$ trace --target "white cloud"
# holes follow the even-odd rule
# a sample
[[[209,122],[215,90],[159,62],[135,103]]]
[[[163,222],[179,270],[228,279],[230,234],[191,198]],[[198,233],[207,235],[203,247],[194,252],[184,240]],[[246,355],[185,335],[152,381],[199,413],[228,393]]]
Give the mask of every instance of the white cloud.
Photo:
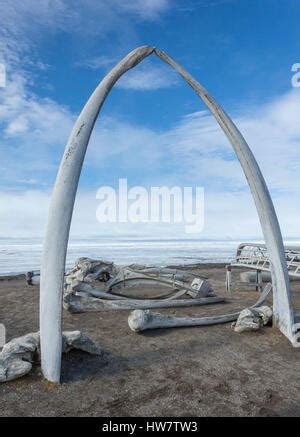
[[[177,74],[168,66],[161,64],[161,60],[157,65],[152,58],[152,60],[146,59],[141,64],[137,65],[134,69],[127,72],[120,78],[116,84],[116,87],[121,89],[142,91],[155,90],[163,88],[169,88],[178,85],[179,82]],[[122,57],[114,57],[103,55],[81,60],[76,63],[76,67],[91,68],[89,69],[111,68],[120,61]]]
[[[49,195],[42,191],[35,190],[22,192],[10,191],[0,191],[0,226],[2,230],[0,232],[0,237],[17,237],[15,238],[27,237],[42,236],[45,224],[47,211],[49,200]]]
[[[267,104],[241,111],[235,116],[230,114],[251,148],[260,166],[270,189],[289,192],[299,192],[300,186],[300,156],[299,152],[300,138],[300,126],[297,115],[300,104],[300,93],[295,89],[280,97]],[[177,156],[178,162],[185,165],[190,171],[190,176],[196,179],[212,179],[212,186],[219,183],[230,189],[239,189],[247,187],[246,180],[236,159],[233,150],[221,129],[211,115],[206,111],[201,111],[187,116],[170,131],[164,134],[163,142],[167,145],[172,145],[172,149]]]
[[[76,200],[71,229],[71,238],[76,237],[84,238],[93,236],[118,235],[135,235],[159,237],[186,238],[196,238],[220,240],[226,239],[247,240],[260,239],[262,235],[257,213],[250,193],[246,192],[239,192],[231,193],[224,191],[205,194],[205,215],[204,230],[199,234],[185,234],[184,224],[122,223],[114,223],[100,224],[96,219],[96,212],[99,202],[96,198],[96,191],[85,191],[79,190]],[[0,238],[12,237],[17,238],[41,238],[44,234],[50,197],[50,192],[41,190],[0,192]],[[299,238],[299,216],[298,195],[292,195],[288,197],[275,197],[274,200],[284,239]]]
[[[99,55],[101,56],[97,56],[79,61],[74,64],[78,67],[88,68],[93,69],[98,69],[100,68],[112,66],[112,65],[117,63],[120,59],[116,58],[118,57],[114,57],[103,55]]]
[[[0,112],[1,122],[4,127],[4,135],[8,140],[20,134],[26,134],[24,137],[25,141],[40,140],[42,139],[42,143],[56,143],[61,140],[61,133],[69,130],[74,117],[66,108],[47,98],[41,98],[28,91],[27,84],[20,75],[16,74],[11,79],[7,86],[0,94]]]
[[[87,165],[98,168],[108,166],[114,163],[116,167],[127,171],[141,168],[145,169],[152,165],[155,166],[163,157],[164,152],[160,147],[160,135],[149,128],[137,125],[131,124],[116,118],[106,116],[99,119],[92,137],[87,156]]]
[[[32,180],[32,171],[54,170],[70,132],[75,116],[66,108],[47,98],[41,98],[29,91],[33,79],[28,70],[43,71],[51,67],[38,57],[38,46],[42,33],[71,32],[73,36],[83,38],[91,33],[105,37],[109,34],[124,35],[125,29],[131,36],[134,28],[130,22],[138,17],[142,20],[153,20],[159,18],[160,14],[168,9],[169,2],[165,0],[142,1],[138,0],[126,1],[120,0],[104,1],[83,0],[78,2],[75,9],[72,0],[27,0],[12,2],[8,0],[2,0],[0,18],[0,63],[2,59],[7,69],[7,88],[1,88],[0,99],[0,126],[1,130],[0,150],[2,157],[0,166],[2,183],[6,184],[18,180]],[[95,60],[96,64],[108,65],[111,60],[102,56]],[[23,178],[17,177],[21,171]]]
[[[47,0],[19,0],[12,2],[9,0],[1,0],[0,23],[0,55],[5,62],[10,65],[15,65],[21,62],[26,62],[25,56],[35,48],[35,40],[30,39],[37,30],[48,28],[49,31],[56,29],[63,30],[65,24],[71,17],[72,13],[66,2],[62,0],[52,0],[51,2]]]
[[[173,71],[168,67],[163,65],[159,66],[154,65],[150,62],[144,61],[144,63],[138,66],[134,69],[129,71],[118,81],[116,85],[118,88],[136,90],[156,90],[162,88],[167,88],[172,87],[178,83],[177,77],[174,71]]]
[[[129,0],[122,0],[116,2],[118,6],[122,8],[126,11],[131,11],[137,14],[145,19],[158,19],[159,15],[169,9],[171,2],[168,0],[133,0],[135,1]]]
[[[9,81],[6,88],[2,89],[0,95],[0,122],[1,136],[0,140],[1,170],[1,184],[13,186],[18,185],[20,180],[28,180],[37,179],[41,185],[45,182],[50,172],[54,173],[72,127],[75,117],[68,109],[47,98],[40,98],[28,91],[27,82],[21,74],[17,72]],[[36,172],[41,174],[36,177]],[[48,171],[47,175],[42,172]]]
[[[20,62],[32,49],[33,33],[44,27],[51,31],[70,31],[75,28],[79,35],[85,26],[87,32],[102,32],[106,35],[120,25],[130,26],[130,19],[155,20],[171,6],[169,1],[122,1],[114,0],[110,2],[85,0],[74,13],[71,1],[61,0],[47,1],[27,0],[14,2],[3,0],[0,18],[0,50],[5,58],[8,66],[15,65],[9,72],[7,87],[0,92],[0,126],[2,130],[0,142],[1,163],[0,170],[3,185],[18,184],[32,187],[36,185],[40,189],[20,192],[3,190],[0,196],[0,222],[2,236],[9,236],[42,233],[50,192],[41,190],[49,176],[54,177],[62,153],[76,115],[67,108],[47,98],[41,98],[29,91],[29,77]],[[145,180],[163,184],[189,184],[206,185],[207,214],[205,231],[201,236],[209,238],[235,237],[241,235],[252,237],[260,232],[256,213],[241,169],[228,142],[214,120],[205,110],[184,117],[170,129],[162,133],[143,126],[133,125],[115,118],[101,117],[96,126],[87,156],[87,165],[96,168],[102,168],[109,163],[122,170],[138,169],[144,173]],[[252,149],[273,192],[274,200],[285,236],[299,236],[299,224],[300,156],[299,151],[300,133],[299,114],[300,94],[297,89],[264,105],[241,111],[233,118]],[[125,89],[143,90],[164,88],[176,84],[175,74],[166,67],[150,62],[140,65],[123,77],[118,86]],[[79,194],[72,231],[79,233],[84,222],[88,233],[100,232],[95,221],[95,193]],[[108,65],[115,60],[101,56],[90,60],[90,68]],[[42,60],[34,61],[31,56],[28,65],[34,63],[44,69]],[[169,173],[163,174],[165,162],[169,168]],[[149,232],[158,232],[157,228],[148,227]],[[169,230],[178,236],[178,228]]]
[[[156,20],[170,8],[170,0],[109,0],[97,0],[81,0],[77,2],[75,8],[73,0],[17,0],[13,2],[9,0],[1,0],[0,27],[0,55],[8,63],[27,62],[23,55],[29,51],[32,55],[38,39],[40,39],[41,31],[56,32],[71,33],[79,36],[82,40],[86,35],[105,36],[110,33],[124,35],[121,31],[126,29],[129,34],[133,34],[132,20],[137,17],[141,20]]]
[[[129,177],[137,170],[143,175],[145,185],[188,185],[204,185],[206,190],[207,216],[204,236],[208,238],[220,238],[222,233],[228,236],[243,235],[251,237],[258,234],[260,227],[244,175],[227,140],[213,118],[205,110],[184,117],[168,131],[158,132],[142,126],[130,124],[112,117],[101,117],[96,124],[87,155],[86,164],[87,168],[102,169],[112,166]],[[38,187],[37,197],[42,196],[42,187],[47,182],[46,173],[54,176],[68,136],[71,130],[75,117],[69,110],[48,99],[40,99],[28,91],[22,78],[17,78],[1,93],[0,114],[4,135],[0,141],[2,183],[10,182],[11,186]],[[300,103],[300,96],[296,89],[264,106],[252,109],[235,117],[235,122],[245,136],[257,159],[273,195],[275,204],[286,236],[298,236],[300,207],[297,200],[300,187],[299,154],[300,128],[297,117],[297,109]],[[23,216],[16,204],[26,196],[19,192],[17,201],[7,202],[8,197],[2,198],[2,205],[9,205],[9,209],[1,210],[2,233],[18,232],[18,218]],[[85,228],[90,232],[94,233],[94,200],[89,208],[86,199],[83,210],[90,211],[83,221],[91,224]],[[28,223],[36,223],[30,214],[38,214],[26,199],[20,203],[23,215],[28,207]],[[40,208],[40,212],[47,201],[33,200]],[[165,173],[166,164],[174,170]],[[35,200],[35,192],[30,189],[30,196]],[[94,193],[89,193],[89,199],[94,198]],[[11,190],[6,196],[15,196]],[[47,199],[50,194],[43,192]],[[38,226],[33,226],[34,232]]]
[[[67,108],[48,98],[41,98],[29,91],[26,79],[21,74],[15,74],[0,94],[0,127],[2,134],[0,140],[0,153],[2,157],[0,167],[0,184],[14,187],[23,181],[27,185],[26,180],[36,180],[38,185],[53,179],[76,116]],[[95,168],[101,168],[110,164],[115,159],[118,167],[126,170],[138,168],[148,168],[149,164],[158,162],[162,159],[164,151],[160,149],[160,134],[148,128],[137,125],[127,123],[114,117],[101,116],[96,124],[88,151],[86,165]]]

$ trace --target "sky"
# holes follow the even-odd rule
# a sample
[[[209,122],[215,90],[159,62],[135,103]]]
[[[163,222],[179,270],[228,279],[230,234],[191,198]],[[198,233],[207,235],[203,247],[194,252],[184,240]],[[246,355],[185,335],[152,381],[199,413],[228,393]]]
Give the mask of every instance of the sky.
[[[0,238],[40,237],[44,233],[49,202],[59,164],[72,126],[88,98],[104,75],[133,48],[143,45],[155,46],[165,51],[189,71],[214,97],[234,120],[254,153],[270,190],[285,239],[299,239],[300,145],[300,87],[292,87],[292,65],[300,62],[300,3],[293,0],[130,0],[0,0],[0,63],[6,68],[6,86],[0,89]],[[82,237],[94,235],[132,235],[185,237],[184,226],[173,224],[101,224],[96,221],[97,189],[104,185],[117,187],[119,178],[127,178],[129,186],[202,186],[205,191],[205,226],[198,239],[261,239],[261,229],[253,201],[244,175],[231,147],[221,130],[202,102],[174,71],[152,55],[121,78],[107,98],[92,135],[80,181],[70,236]]]

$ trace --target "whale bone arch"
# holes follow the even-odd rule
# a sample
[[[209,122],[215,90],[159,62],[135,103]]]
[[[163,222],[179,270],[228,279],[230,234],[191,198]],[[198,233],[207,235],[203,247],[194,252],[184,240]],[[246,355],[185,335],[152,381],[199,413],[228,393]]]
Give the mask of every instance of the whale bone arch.
[[[270,260],[273,290],[273,306],[274,322],[293,344],[295,340],[294,316],[291,301],[289,281],[281,232],[270,194],[258,165],[250,149],[242,135],[229,117],[221,107],[191,75],[165,53],[158,49],[150,46],[141,46],[132,51],[111,70],[98,85],[88,100],[74,125],[65,150],[58,172],[50,204],[41,264],[40,309],[41,366],[44,377],[51,382],[59,382],[61,369],[62,337],[62,300],[66,254],[73,209],[80,175],[86,151],[95,122],[107,96],[117,81],[125,72],[134,67],[144,59],[153,53],[175,69],[193,89],[206,105],[221,127],[236,153],[244,172],[254,199],[268,251]]]

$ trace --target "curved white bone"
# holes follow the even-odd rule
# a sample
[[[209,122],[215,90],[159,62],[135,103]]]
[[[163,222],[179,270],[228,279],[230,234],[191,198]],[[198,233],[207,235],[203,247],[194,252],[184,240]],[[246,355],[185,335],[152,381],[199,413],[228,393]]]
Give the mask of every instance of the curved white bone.
[[[128,310],[152,308],[163,308],[188,307],[220,303],[225,301],[225,297],[210,297],[190,299],[159,299],[155,300],[151,299],[133,299],[129,298],[116,300],[114,299],[102,299],[89,296],[85,293],[79,293],[75,294],[71,293],[64,297],[64,308],[73,313],[77,313],[91,311],[120,310]]]
[[[60,378],[61,356],[61,320],[63,283],[66,253],[73,208],[79,179],[86,150],[93,127],[100,110],[109,92],[117,80],[128,70],[136,65],[153,52],[163,60],[172,66],[189,84],[204,102],[215,117],[232,145],[242,166],[254,198],[270,258],[272,278],[274,290],[274,320],[281,330],[290,340],[294,342],[294,334],[293,330],[294,318],[291,304],[289,282],[280,228],[269,192],[255,159],[246,142],[234,124],[224,111],[198,82],[171,58],[160,50],[147,46],[143,46],[132,51],[101,81],[86,104],[75,124],[68,142],[58,173],[51,201],[43,250],[41,274],[40,312],[41,352],[43,375],[50,381],[58,382]]]
[[[125,57],[99,84],[89,99],[78,118],[71,133],[57,176],[51,200],[42,257],[40,287],[40,330],[41,352],[41,366],[45,378],[53,382],[59,382],[61,365],[62,323],[62,296],[64,279],[65,261],[71,220],[78,183],[88,143],[96,120],[100,110],[109,92],[120,76],[152,53],[154,48],[145,46],[134,50]]]
[[[156,55],[173,67],[187,82],[204,102],[216,119],[234,149],[242,167],[250,188],[256,206],[269,255],[273,289],[273,310],[274,322],[279,328],[296,347],[297,343],[293,330],[295,318],[291,301],[290,285],[281,232],[279,224],[270,194],[262,174],[253,154],[244,138],[231,119],[216,101],[208,94],[207,90],[203,87],[184,69],[165,53],[155,48]]]
[[[179,327],[198,326],[204,326],[225,323],[235,321],[240,316],[241,311],[224,315],[204,317],[178,317],[165,315],[147,310],[146,311],[140,310],[134,310],[128,317],[129,328],[135,332],[139,332],[150,329]],[[266,299],[272,289],[272,284],[267,284],[267,285],[257,301],[251,308],[253,309],[259,307]]]
[[[135,310],[128,316],[128,324],[131,330],[135,332],[140,332],[151,329],[164,328],[180,327],[197,326],[203,326],[224,323],[236,320],[239,314],[240,313],[236,313],[225,315],[220,316],[202,317],[178,317],[165,315],[147,310]]]
[[[109,291],[105,291],[102,289],[92,286],[87,283],[75,280],[73,280],[67,287],[65,291],[64,296],[65,296],[71,293],[75,293],[79,292],[87,294],[94,297],[103,299],[120,300],[132,299],[132,297],[127,295],[123,295],[115,293],[115,294]],[[176,299],[183,296],[188,292],[185,288],[180,290],[175,290],[171,293],[158,295],[160,296],[149,297],[148,300],[169,300]],[[211,294],[206,296],[197,296],[200,297],[215,297]],[[137,297],[136,300],[145,300],[145,298]],[[143,281],[139,281],[137,283],[139,284]]]

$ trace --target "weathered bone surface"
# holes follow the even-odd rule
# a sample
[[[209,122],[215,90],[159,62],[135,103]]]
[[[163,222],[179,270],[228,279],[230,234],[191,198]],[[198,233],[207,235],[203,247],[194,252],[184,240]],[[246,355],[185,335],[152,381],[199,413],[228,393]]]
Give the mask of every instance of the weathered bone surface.
[[[166,273],[164,268],[161,268],[158,273],[154,272],[158,269],[149,269],[141,270],[143,269],[134,270],[130,267],[119,268],[118,275],[108,282],[108,288],[110,291],[114,287],[127,284],[130,286],[134,284],[143,284],[159,283],[168,287],[170,287],[174,290],[179,289],[183,289],[187,291],[190,291],[192,296],[197,295],[203,297],[212,296],[214,294],[212,289],[207,282],[199,278],[195,278],[207,286],[198,287],[197,294],[196,292],[196,288],[191,285],[196,276],[189,272],[179,273],[176,270],[169,274],[170,268]]]
[[[74,268],[66,274],[65,283],[70,286],[68,290],[87,292],[96,297],[100,297],[109,298],[110,295],[114,294],[118,295],[115,290],[121,287],[123,290],[126,286],[130,287],[145,284],[149,285],[156,283],[172,288],[174,294],[174,290],[184,290],[189,295],[193,297],[201,297],[214,296],[214,293],[209,283],[205,280],[197,277],[192,272],[182,271],[178,271],[178,269],[150,267],[136,265],[126,266],[117,266],[112,263],[105,262],[101,260],[92,260],[88,258],[80,258],[75,264]],[[160,294],[159,298],[165,296]],[[120,297],[127,297],[124,294]],[[172,298],[169,295],[165,297]],[[93,289],[89,286],[93,286]]]
[[[247,143],[241,133],[227,114],[202,85],[201,85],[183,68],[165,53],[158,49],[154,49],[156,54],[175,69],[187,82],[206,105],[217,121],[230,142],[239,160],[249,185],[256,207],[259,217],[269,257],[273,288],[273,313],[274,323],[281,331],[292,343],[296,347],[300,345],[297,339],[295,321],[295,315],[292,304],[289,278],[282,237],[280,227],[271,197],[265,181],[257,162]]]
[[[119,310],[176,307],[182,307],[224,302],[224,298],[216,297],[210,285],[206,280],[196,277],[190,272],[179,272],[175,269],[138,266],[116,266],[112,263],[81,258],[76,263],[74,268],[66,274],[65,287],[63,297],[63,305],[65,309],[73,313],[88,311]],[[146,299],[140,297],[133,299],[123,294],[119,294],[114,290],[128,286],[145,284],[150,285],[154,283],[161,284],[173,289],[171,293],[152,296]],[[178,299],[184,296],[189,298]]]
[[[127,310],[153,308],[166,308],[185,307],[196,306],[220,303],[225,301],[225,297],[213,297],[190,299],[156,299],[158,300],[150,299],[133,299],[111,300],[95,298],[84,293],[79,293],[75,294],[71,293],[64,296],[63,305],[65,309],[72,313],[89,312],[112,310]]]
[[[268,324],[272,316],[272,311],[268,306],[264,306],[255,309],[249,308],[242,310],[241,313],[234,313],[226,315],[197,318],[198,317],[180,317],[168,316],[146,310],[147,311],[135,310],[129,315],[128,322],[130,329],[136,332],[144,331],[150,329],[195,326],[205,326],[230,322],[237,319],[237,321],[234,330],[238,332],[257,330],[262,326]]]
[[[70,350],[75,349],[79,350],[95,355],[101,355],[102,353],[101,349],[90,339],[87,335],[80,331],[63,331],[62,347],[62,351],[67,354]]]
[[[82,257],[77,260],[73,269],[67,272],[65,280],[67,284],[74,280],[87,282],[100,281],[106,283],[110,278],[118,273],[118,269],[116,267],[113,262],[109,262],[101,260],[94,260],[86,257]]]
[[[205,317],[178,317],[165,315],[147,310],[146,311],[138,310],[134,310],[128,317],[129,328],[135,332],[139,332],[150,329],[179,327],[198,326],[204,326],[225,323],[231,322],[237,320],[241,311],[224,315]],[[265,301],[272,289],[272,285],[268,283],[263,292],[255,304],[250,308],[255,308],[260,307],[263,302]]]
[[[70,294],[77,294],[82,295],[84,292],[87,296],[89,295],[98,298],[109,300],[124,300],[133,299],[124,295],[107,292],[100,288],[96,287],[84,282],[80,282],[75,280],[72,283],[65,287],[64,298],[65,298]],[[179,290],[179,291],[161,295],[162,296],[157,296],[148,298],[148,300],[168,300],[175,299],[182,296],[188,292],[185,290]],[[143,298],[139,298],[139,297],[135,300],[146,300]]]
[[[244,332],[251,331],[255,331],[259,330],[263,326],[269,324],[272,318],[272,310],[267,306],[262,306],[255,308],[247,308],[242,311],[241,312],[237,320],[233,325],[234,331],[239,333]]]
[[[178,317],[165,315],[147,310],[144,311],[140,310],[135,310],[130,314],[128,318],[128,322],[130,329],[136,332],[139,332],[151,329],[164,328],[182,327],[195,326],[204,326],[229,322],[237,319],[239,313],[235,313],[221,316],[203,317]]]
[[[0,354],[0,382],[6,382],[21,377],[30,372],[34,359],[34,355],[36,354],[39,347],[39,333],[33,333],[11,340],[9,343],[5,344]]]
[[[21,377],[29,373],[34,363],[38,363],[40,360],[40,338],[39,331],[35,333],[32,333],[16,338],[5,344],[0,354],[0,382],[7,382]],[[62,335],[62,352],[66,353],[73,349],[81,350],[91,354],[100,355],[102,353],[99,347],[88,337],[83,333],[79,331],[65,331]]]
[[[126,299],[126,297],[113,294],[103,290],[103,288],[101,288],[95,287],[88,283],[75,280],[76,281],[72,281],[69,285],[65,287],[64,297],[71,293],[73,294],[80,293],[84,293],[88,296],[92,296],[96,298],[108,299],[115,300],[119,300]]]
[[[62,314],[62,300],[66,254],[73,209],[80,175],[89,140],[96,120],[104,102],[110,91],[123,74],[153,53],[170,65],[180,74],[202,100],[214,116],[230,142],[241,164],[253,196],[261,224],[268,251],[274,291],[273,307],[274,317],[274,322],[293,344],[300,346],[295,336],[295,318],[291,302],[291,295],[282,237],[279,224],[269,192],[262,174],[254,157],[247,143],[233,122],[221,107],[191,75],[165,53],[153,47],[143,46],[132,51],[107,74],[97,87],[83,109],[74,126],[69,139],[58,173],[49,209],[48,221],[43,249],[41,273],[40,302],[40,321],[42,364],[43,374],[48,380],[58,382],[60,377],[62,338],[61,324]]]
[[[205,280],[198,278],[196,278],[192,281],[191,286],[193,290],[189,290],[188,289],[187,294],[194,298],[203,296],[207,296],[214,292],[213,291],[209,283]]]

